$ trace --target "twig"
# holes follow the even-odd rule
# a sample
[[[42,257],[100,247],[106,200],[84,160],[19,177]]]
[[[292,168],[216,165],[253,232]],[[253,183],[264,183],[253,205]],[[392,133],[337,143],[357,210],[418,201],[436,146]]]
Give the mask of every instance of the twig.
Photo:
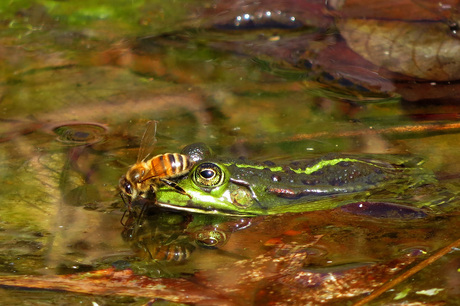
[[[457,132],[460,128],[460,123],[457,122],[453,123],[430,124],[410,125],[400,126],[375,129],[370,128],[368,129],[362,129],[353,131],[342,131],[335,133],[326,132],[326,131],[314,133],[306,134],[298,134],[293,136],[288,139],[291,141],[299,141],[312,139],[337,138],[354,137],[368,135],[392,135],[427,133],[443,133],[441,132],[452,133]]]
[[[402,282],[413,275],[426,267],[434,262],[448,253],[454,248],[460,247],[460,238],[442,249],[433,255],[408,270],[400,275],[396,278],[386,283],[366,297],[354,304],[354,306],[361,306],[372,301],[388,290]]]

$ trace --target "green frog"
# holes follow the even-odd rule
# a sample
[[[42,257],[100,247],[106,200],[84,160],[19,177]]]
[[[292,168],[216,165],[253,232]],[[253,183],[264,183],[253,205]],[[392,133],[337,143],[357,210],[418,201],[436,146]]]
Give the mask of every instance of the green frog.
[[[184,190],[186,194],[179,193],[168,186],[162,186],[156,192],[156,201],[158,206],[176,210],[207,214],[237,216],[251,216],[301,212],[331,209],[347,204],[363,201],[375,201],[390,200],[394,203],[410,204],[417,206],[425,206],[419,201],[409,200],[409,190],[416,190],[418,187],[436,183],[436,178],[432,172],[420,167],[421,162],[412,158],[405,158],[394,156],[384,156],[377,158],[373,156],[357,156],[333,154],[311,159],[276,163],[271,161],[258,162],[241,159],[227,158],[215,156],[210,148],[202,143],[186,146],[181,153],[189,156],[195,165],[186,175],[176,179],[177,185]]]

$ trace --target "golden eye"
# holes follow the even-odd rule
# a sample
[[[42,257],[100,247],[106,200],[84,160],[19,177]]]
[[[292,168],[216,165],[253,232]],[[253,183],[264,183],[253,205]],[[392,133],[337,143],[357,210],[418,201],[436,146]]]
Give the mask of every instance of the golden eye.
[[[224,177],[223,173],[220,167],[213,163],[202,163],[196,168],[194,176],[196,183],[205,187],[213,187],[221,185],[223,181]]]
[[[224,245],[228,240],[227,234],[223,231],[218,230],[214,228],[214,229],[210,230],[206,230],[204,229],[199,231],[194,234],[195,236],[195,242],[200,246],[206,248],[218,248]]]

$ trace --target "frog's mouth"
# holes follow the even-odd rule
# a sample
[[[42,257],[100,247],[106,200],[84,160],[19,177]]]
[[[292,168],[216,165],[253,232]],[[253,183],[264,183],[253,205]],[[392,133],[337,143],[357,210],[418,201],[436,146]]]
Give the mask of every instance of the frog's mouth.
[[[257,215],[254,214],[238,212],[230,210],[225,210],[212,208],[206,209],[202,207],[194,206],[192,204],[185,206],[187,207],[175,205],[167,203],[158,202],[154,205],[156,205],[160,207],[172,210],[186,211],[187,212],[205,214],[213,215],[236,216],[252,217]]]

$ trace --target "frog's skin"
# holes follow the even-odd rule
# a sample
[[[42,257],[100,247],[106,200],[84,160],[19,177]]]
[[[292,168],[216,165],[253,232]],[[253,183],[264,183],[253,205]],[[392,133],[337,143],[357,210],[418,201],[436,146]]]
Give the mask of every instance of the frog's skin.
[[[191,197],[179,193],[167,186],[158,189],[156,195],[157,205],[172,209],[207,214],[252,216],[331,209],[352,202],[374,200],[394,199],[417,186],[437,182],[432,173],[419,167],[417,163],[411,165],[405,160],[390,156],[385,159],[379,159],[341,155],[331,155],[316,159],[304,160],[282,164],[276,164],[272,162],[252,162],[246,160],[216,157],[206,145],[200,143],[186,146],[181,153],[189,155],[195,164],[187,175],[177,180],[177,184],[187,192]]]

